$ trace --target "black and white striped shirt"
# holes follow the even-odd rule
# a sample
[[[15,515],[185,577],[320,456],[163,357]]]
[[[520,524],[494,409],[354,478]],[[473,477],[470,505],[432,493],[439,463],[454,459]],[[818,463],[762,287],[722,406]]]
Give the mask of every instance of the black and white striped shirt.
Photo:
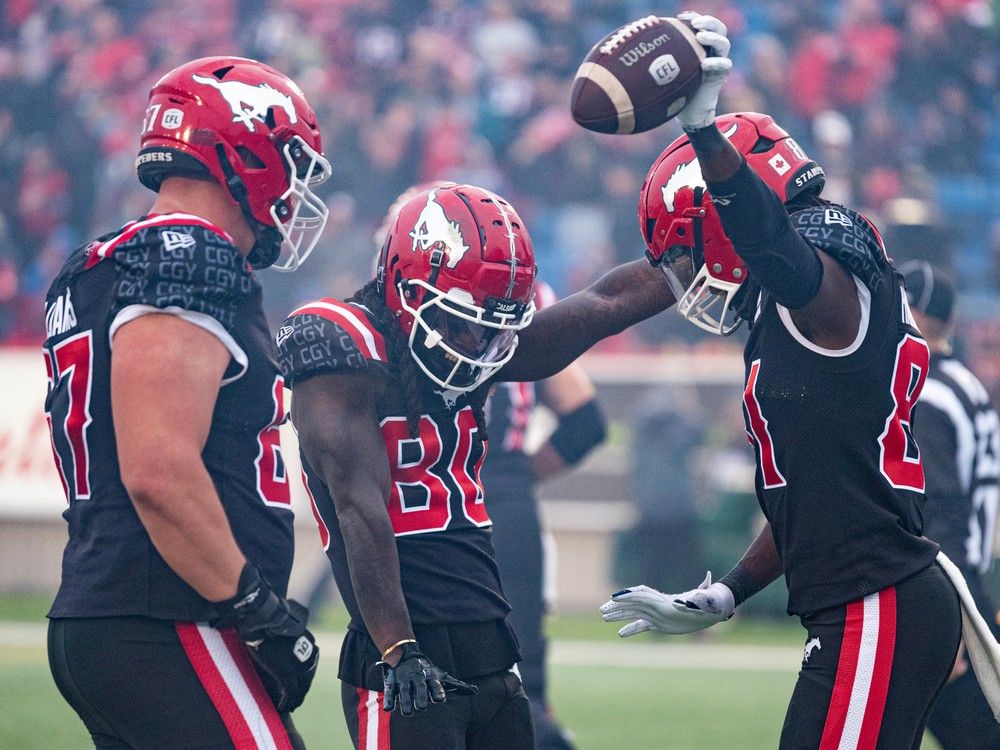
[[[958,359],[932,354],[929,373],[915,412],[914,433],[921,450],[926,480],[925,535],[938,542],[956,565],[968,571],[987,572],[992,561],[1000,490],[1000,420],[982,383]]]

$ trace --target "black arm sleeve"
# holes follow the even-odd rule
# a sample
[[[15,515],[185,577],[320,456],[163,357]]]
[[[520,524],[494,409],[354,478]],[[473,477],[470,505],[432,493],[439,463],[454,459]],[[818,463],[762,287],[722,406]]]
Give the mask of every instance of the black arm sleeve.
[[[719,182],[707,182],[707,187],[728,237],[756,280],[780,304],[790,309],[797,309],[809,303],[818,293],[823,275],[823,267],[815,249],[793,227],[785,207],[778,197],[748,165],[744,160],[737,172],[729,179]]]
[[[558,426],[549,439],[551,446],[568,465],[574,465],[580,462],[593,447],[604,441],[606,434],[606,419],[598,401],[594,398],[586,402],[571,412],[559,416]]]

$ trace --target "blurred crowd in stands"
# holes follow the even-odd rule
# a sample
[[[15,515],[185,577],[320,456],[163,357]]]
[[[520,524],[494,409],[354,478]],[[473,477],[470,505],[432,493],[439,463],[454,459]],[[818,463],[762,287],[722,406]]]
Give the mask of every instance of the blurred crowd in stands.
[[[612,28],[647,13],[674,14],[688,6],[724,19],[730,30],[736,69],[723,91],[722,111],[755,110],[772,114],[828,172],[828,197],[872,212],[896,258],[925,257],[952,270],[963,293],[963,335],[983,377],[1000,385],[1000,37],[989,0],[693,0],[686,2],[635,0],[233,0],[6,0],[0,8],[0,342],[40,342],[42,297],[53,274],[74,246],[146,212],[151,198],[135,179],[133,166],[147,90],[160,74],[190,58],[213,54],[243,54],[269,62],[298,80],[317,109],[334,177],[325,187],[332,222],[304,274],[264,274],[273,320],[308,296],[351,293],[370,275],[374,231],[392,200],[411,183],[432,179],[467,180],[509,196],[531,226],[542,275],[562,294],[581,288],[615,263],[641,255],[635,207],[643,175],[657,153],[679,132],[675,123],[637,137],[599,136],[580,129],[569,117],[568,99],[574,72],[589,48]],[[669,315],[613,344],[632,348],[689,344],[702,339]]]

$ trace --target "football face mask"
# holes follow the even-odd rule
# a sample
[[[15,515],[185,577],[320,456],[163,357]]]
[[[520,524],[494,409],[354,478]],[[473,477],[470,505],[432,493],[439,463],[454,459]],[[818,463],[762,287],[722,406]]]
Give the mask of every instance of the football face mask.
[[[517,332],[529,324],[535,311],[534,303],[519,306],[515,313],[504,314],[493,311],[476,305],[466,290],[453,288],[444,294],[418,280],[410,283],[424,289],[423,302],[416,309],[408,304],[406,295],[401,295],[403,309],[413,315],[415,323],[410,332],[409,345],[421,370],[438,385],[447,390],[467,392],[475,389],[507,363],[514,354],[517,344]]]
[[[512,358],[517,344],[517,332],[529,324],[534,313],[533,286],[536,270],[531,240],[519,216],[504,199],[479,187],[437,182],[405,199],[390,227],[380,257],[377,273],[386,296],[386,303],[406,335],[410,351],[421,371],[436,385],[448,391],[469,392],[480,386]]]
[[[679,314],[702,329],[720,335],[728,336],[738,329],[742,321],[736,312],[734,301],[747,277],[746,268],[723,231],[721,223],[708,195],[702,187],[681,187],[673,196],[674,210],[657,220],[652,227],[648,254],[652,262],[661,269],[676,300]]]
[[[317,244],[328,219],[329,209],[322,199],[313,192],[312,188],[326,181],[332,173],[331,165],[326,158],[311,147],[300,136],[293,136],[281,149],[289,177],[288,189],[270,206],[270,215],[282,240],[279,259],[270,267],[278,271],[293,271],[305,261]]]

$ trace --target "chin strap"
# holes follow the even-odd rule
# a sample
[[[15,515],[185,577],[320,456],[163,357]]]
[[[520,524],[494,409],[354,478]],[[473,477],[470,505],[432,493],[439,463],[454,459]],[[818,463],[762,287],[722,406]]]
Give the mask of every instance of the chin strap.
[[[255,237],[255,243],[248,254],[247,259],[251,266],[256,269],[266,268],[274,264],[279,257],[282,240],[281,234],[275,229],[264,225],[255,218],[250,207],[247,188],[243,180],[234,170],[221,143],[216,143],[217,157],[226,180],[226,186],[240,207],[245,218]]]

